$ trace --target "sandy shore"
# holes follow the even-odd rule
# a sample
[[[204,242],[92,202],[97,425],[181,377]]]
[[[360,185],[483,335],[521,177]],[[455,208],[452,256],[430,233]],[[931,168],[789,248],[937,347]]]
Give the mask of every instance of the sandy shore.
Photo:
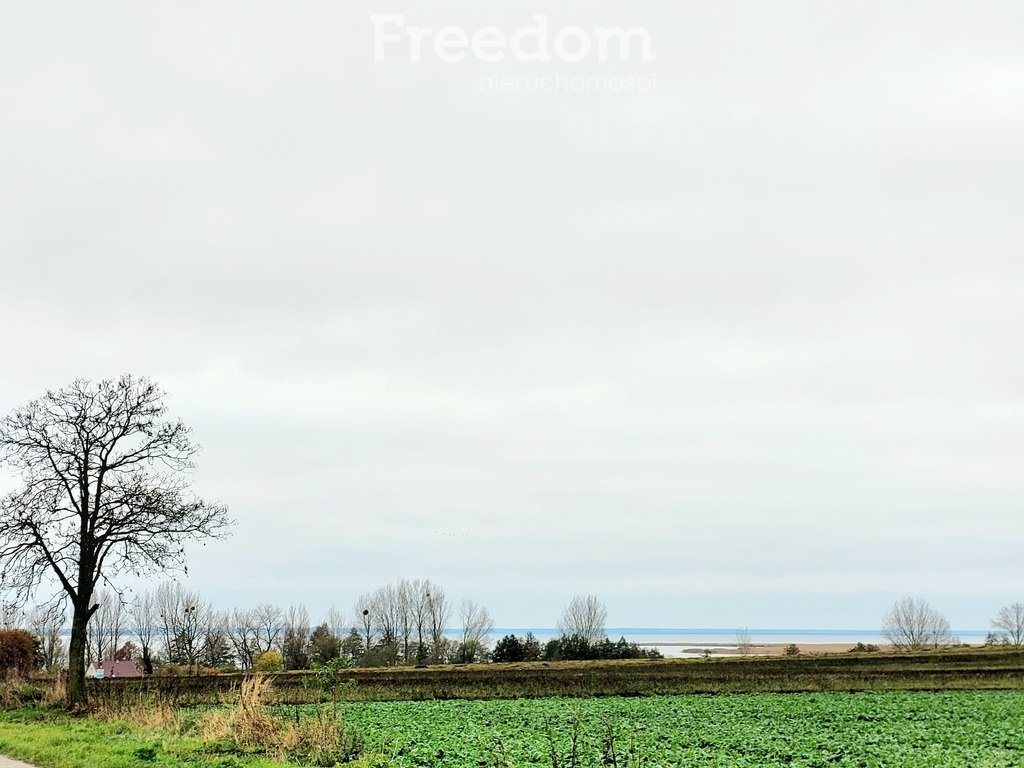
[[[684,643],[663,643],[658,647],[672,647],[680,652],[698,654],[707,649],[711,656],[739,655],[739,651],[735,644],[707,645],[696,646]],[[855,647],[855,643],[797,643],[800,654],[821,654],[849,652]],[[771,644],[757,643],[751,646],[747,655],[763,655],[768,656],[783,655],[790,644],[786,643]]]
[[[800,643],[796,644],[799,649],[801,654],[826,653],[842,653],[849,652],[856,645],[849,643]],[[783,655],[789,644],[767,644],[765,645],[756,645],[751,649],[751,653],[766,655]]]

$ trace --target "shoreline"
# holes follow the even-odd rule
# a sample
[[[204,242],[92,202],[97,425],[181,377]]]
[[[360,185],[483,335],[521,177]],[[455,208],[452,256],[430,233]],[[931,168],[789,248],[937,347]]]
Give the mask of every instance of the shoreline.
[[[751,643],[746,654],[741,653],[736,643],[699,643],[666,642],[664,643],[641,643],[640,647],[673,649],[687,656],[700,656],[705,654],[713,656],[777,656],[786,655],[786,649],[795,644],[801,655],[826,654],[838,654],[852,652],[858,643],[846,642],[810,642],[786,643]],[[874,644],[879,653],[894,650],[890,645]]]

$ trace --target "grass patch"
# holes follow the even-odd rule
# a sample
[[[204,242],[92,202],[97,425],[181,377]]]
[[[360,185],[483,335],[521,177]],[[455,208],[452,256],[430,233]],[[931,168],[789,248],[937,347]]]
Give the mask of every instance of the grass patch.
[[[0,712],[0,753],[46,768],[135,768],[150,764],[164,768],[280,768],[286,764],[255,755],[225,754],[221,745],[197,738],[172,734],[159,728],[147,728],[118,721],[108,721],[85,717],[73,717],[59,710],[31,708]]]
[[[374,756],[363,757],[364,743],[361,734],[347,727],[338,717],[338,705],[311,705],[305,718],[289,720],[268,709],[263,700],[272,686],[268,678],[256,674],[245,679],[233,697],[225,697],[222,706],[186,709],[173,706],[160,697],[147,696],[101,701],[89,717],[74,717],[59,709],[39,706],[16,708],[0,713],[0,752],[48,768],[111,768],[152,764],[170,768],[185,766],[192,768],[267,768],[286,765],[367,767],[375,764]]]

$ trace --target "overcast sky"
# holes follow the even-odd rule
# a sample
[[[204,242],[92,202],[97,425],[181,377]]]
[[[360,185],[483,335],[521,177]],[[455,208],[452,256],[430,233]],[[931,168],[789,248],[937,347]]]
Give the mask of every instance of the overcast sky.
[[[499,626],[551,626],[572,594],[599,594],[614,626],[875,627],[897,597],[923,595],[959,629],[984,628],[999,605],[1024,598],[1024,253],[1024,5],[1017,2],[546,2],[493,10],[479,2],[242,2],[4,3],[0,8],[0,412],[77,378],[136,373],[156,378],[204,448],[195,481],[202,495],[228,504],[238,524],[230,541],[192,550],[189,583],[220,606],[304,602],[315,615],[396,578],[428,578],[488,606]],[[550,28],[640,27],[649,33],[655,61],[504,62],[413,60],[405,43],[388,43],[383,62],[374,58],[374,13],[406,14],[406,26],[519,29],[546,13]],[[481,77],[596,77],[584,92],[488,91]],[[653,88],[629,92],[613,79],[650,78]]]

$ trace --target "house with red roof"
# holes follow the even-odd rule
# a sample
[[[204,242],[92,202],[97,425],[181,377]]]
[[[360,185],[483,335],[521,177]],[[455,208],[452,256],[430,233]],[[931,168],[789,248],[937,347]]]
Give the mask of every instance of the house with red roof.
[[[106,660],[90,666],[87,672],[87,677],[93,677],[99,679],[131,677],[137,677],[141,676],[134,662],[126,660],[122,661]]]

